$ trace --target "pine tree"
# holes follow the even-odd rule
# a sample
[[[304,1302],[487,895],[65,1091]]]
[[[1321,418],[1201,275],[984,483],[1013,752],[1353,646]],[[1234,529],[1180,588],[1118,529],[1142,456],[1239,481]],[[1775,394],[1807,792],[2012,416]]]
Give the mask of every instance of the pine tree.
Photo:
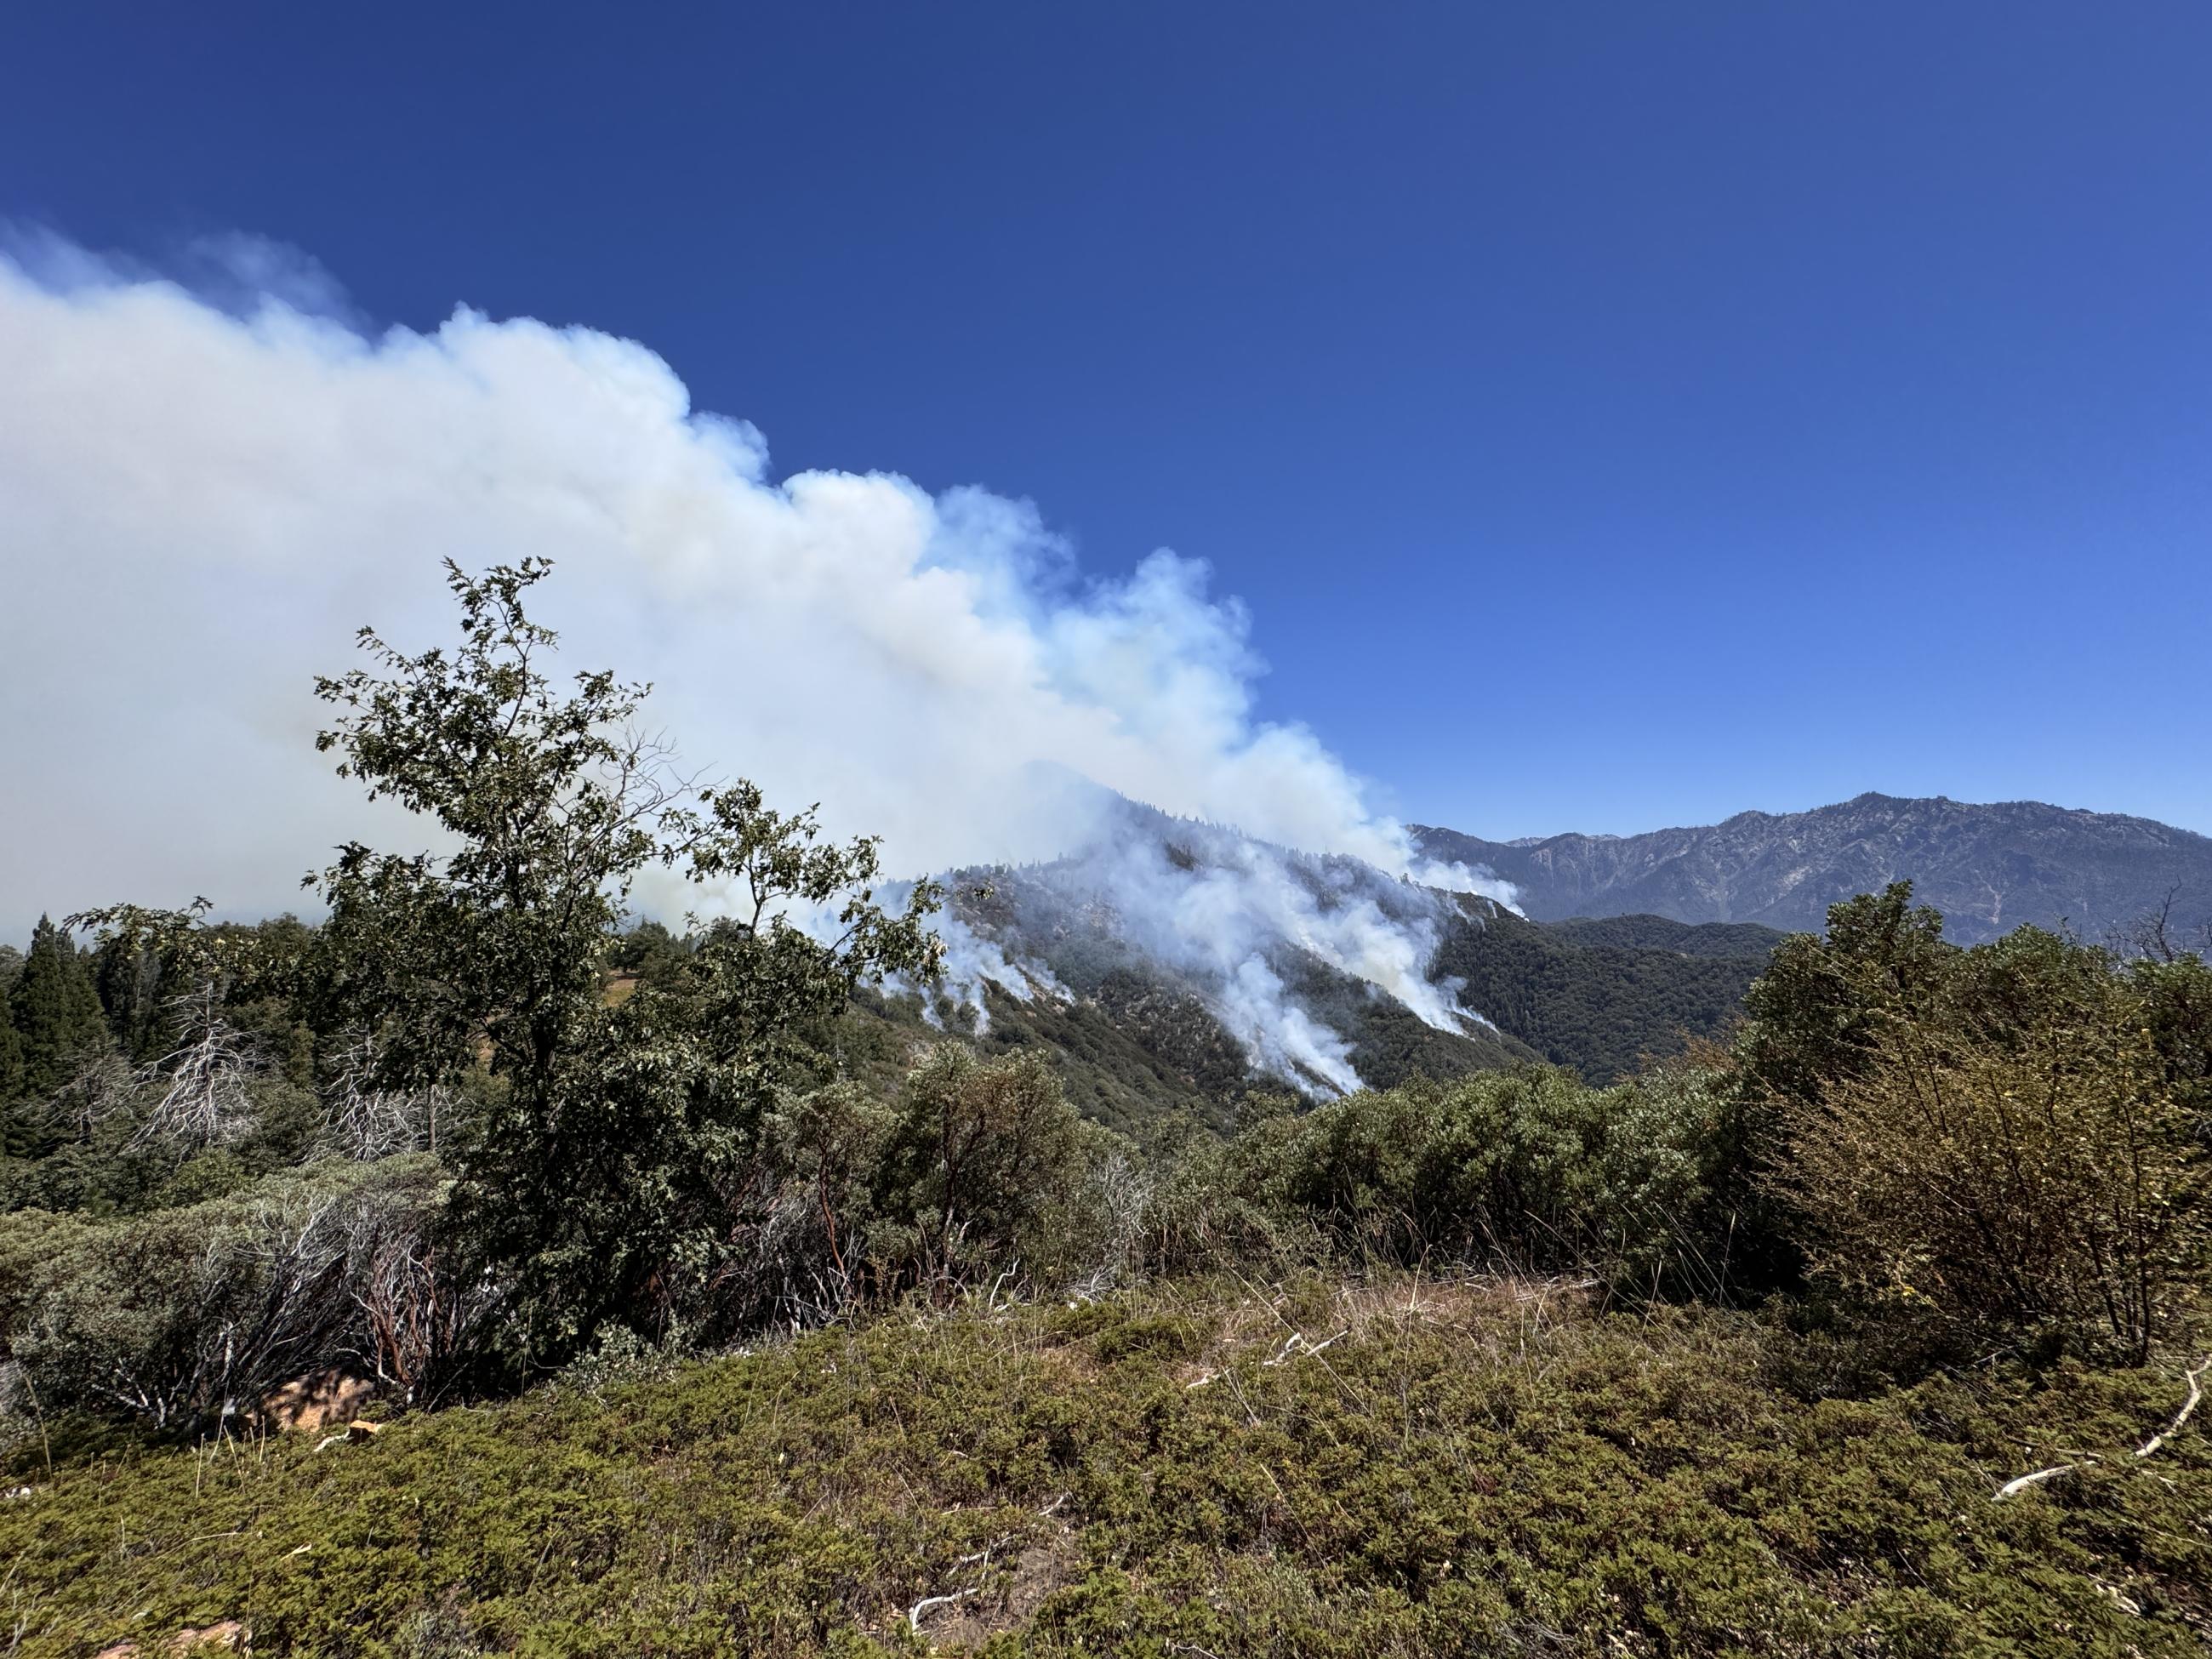
[[[90,975],[113,1038],[126,1056],[137,1061],[154,1060],[164,1052],[170,1034],[161,1014],[162,966],[158,954],[136,940],[119,937],[106,940],[92,954]]]
[[[31,951],[9,995],[12,1024],[21,1046],[23,1091],[34,1097],[49,1094],[69,1079],[85,1050],[105,1046],[108,1034],[105,1018],[94,983],[76,949],[64,932],[42,915],[34,931]]]
[[[23,1091],[23,1058],[21,1042],[15,1029],[7,1000],[0,998],[0,1103],[15,1100]]]

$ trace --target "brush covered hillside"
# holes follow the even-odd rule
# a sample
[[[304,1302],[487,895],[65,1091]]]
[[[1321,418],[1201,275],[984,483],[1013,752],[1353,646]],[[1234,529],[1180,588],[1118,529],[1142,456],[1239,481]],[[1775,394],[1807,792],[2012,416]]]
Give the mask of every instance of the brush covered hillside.
[[[836,844],[744,782],[671,793],[654,777],[635,692],[609,674],[556,678],[552,637],[524,614],[541,565],[451,574],[461,643],[410,657],[364,634],[368,667],[320,684],[344,775],[441,821],[457,850],[439,857],[348,843],[317,882],[326,915],[245,926],[124,902],[40,927],[0,963],[0,1588],[10,1655],[58,1659],[222,1650],[335,1659],[970,1654],[1257,1659],[1497,1655],[2179,1659],[2211,1642],[2212,969],[2185,951],[2124,955],[2028,927],[1965,947],[1899,883],[1774,945],[1723,1042],[1593,1076],[1528,1057],[1534,1039],[1646,1054],[1733,991],[1744,939],[1640,917],[1575,939],[1461,894],[1159,820],[1065,865],[890,889],[868,838]],[[618,896],[647,868],[711,885],[722,906],[690,939],[629,925]],[[1514,982],[1545,987],[1511,1038],[1468,1010]]]
[[[1717,825],[1615,836],[1571,834],[1499,843],[1425,825],[1415,831],[1425,851],[1436,858],[1486,866],[1514,885],[1523,913],[1540,920],[1649,914],[1687,923],[1752,922],[1791,933],[1821,927],[1829,905],[1908,879],[1920,899],[1945,915],[1948,933],[1966,943],[1992,939],[2024,923],[2095,939],[2129,935],[2172,902],[2167,925],[2175,937],[2200,942],[2212,926],[2212,839],[2148,819],[2022,802],[1984,805],[1866,793],[1847,802],[1792,814],[1741,813]]]
[[[1577,1284],[1401,1272],[1247,1288],[1224,1278],[1118,1292],[1082,1304],[985,1303],[843,1324],[702,1361],[599,1365],[490,1408],[386,1415],[374,1437],[320,1447],[321,1431],[164,1445],[72,1431],[17,1474],[29,1493],[0,1508],[12,1652],[34,1659],[154,1653],[189,1632],[262,1654],[433,1659],[514,1654],[683,1659],[946,1655],[1334,1659],[1478,1655],[1851,1659],[1868,1655],[2193,1659],[2212,1632],[2204,1517],[2212,1506],[2212,1449],[2186,1433],[2138,1474],[2129,1454],[2174,1413],[2177,1380],[2165,1368],[2061,1371],[2041,1382],[1978,1368],[1887,1389],[1835,1368],[1840,1348],[1744,1316],[1690,1310],[1607,1316]],[[2002,1481],[2066,1447],[2099,1455],[2075,1476],[1997,1502]]]

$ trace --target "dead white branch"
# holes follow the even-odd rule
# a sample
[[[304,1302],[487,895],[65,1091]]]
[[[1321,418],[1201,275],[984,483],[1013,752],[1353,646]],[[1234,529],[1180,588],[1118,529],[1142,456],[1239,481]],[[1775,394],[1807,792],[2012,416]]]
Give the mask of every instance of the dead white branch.
[[[2000,1487],[1994,1496],[1993,1501],[2002,1501],[2045,1481],[2071,1473],[2081,1467],[2081,1463],[2076,1462],[2051,1467],[2016,1478]]]
[[[141,1142],[163,1138],[189,1147],[219,1146],[242,1134],[252,1121],[249,1085],[262,1066],[246,1036],[223,1018],[216,988],[211,981],[169,1005],[180,1032],[179,1045],[159,1062],[155,1072],[167,1081],[163,1095],[149,1115],[137,1137]]]
[[[450,1097],[447,1090],[435,1086],[416,1090],[386,1088],[378,1081],[378,1056],[372,1042],[358,1038],[342,1052],[327,1109],[329,1131],[341,1150],[348,1156],[364,1162],[422,1146],[435,1151],[438,1121]]]
[[[964,1589],[946,1594],[926,1597],[916,1602],[908,1613],[909,1628],[918,1634],[923,1615],[937,1607],[954,1604],[978,1595],[979,1591],[974,1589]]]
[[[2206,1371],[2212,1369],[2212,1355],[2185,1373],[2188,1387],[2188,1397],[2165,1431],[2154,1436],[2135,1452],[2137,1458],[2146,1458],[2155,1452],[2183,1427],[2203,1398],[2202,1379]]]
[[[1351,1334],[1348,1328],[1319,1343],[1311,1342],[1300,1333],[1294,1330],[1285,1340],[1278,1352],[1273,1358],[1261,1362],[1264,1367],[1271,1368],[1279,1366],[1295,1358],[1318,1354]]]
[[[2148,1458],[2158,1451],[2184,1426],[2203,1398],[2203,1378],[2208,1370],[2212,1370],[2212,1355],[2184,1373],[2188,1389],[2187,1398],[2166,1427],[2135,1449],[2133,1455],[2138,1459]],[[2040,1469],[2008,1481],[1993,1494],[1993,1501],[2003,1501],[2042,1483],[2075,1472],[2100,1460],[2093,1456],[2084,1456],[2074,1462]]]

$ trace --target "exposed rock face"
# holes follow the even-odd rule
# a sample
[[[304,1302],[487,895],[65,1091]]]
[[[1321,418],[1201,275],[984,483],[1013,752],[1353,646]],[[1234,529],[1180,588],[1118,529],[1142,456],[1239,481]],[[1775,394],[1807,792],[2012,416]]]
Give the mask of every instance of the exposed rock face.
[[[1573,834],[1509,842],[1487,842],[1440,828],[1415,827],[1425,850],[1439,858],[1485,865],[1518,887],[1522,910],[1534,920],[1650,914],[1687,922],[1754,922],[1788,931],[1819,930],[1830,904],[1904,878],[1946,917],[1947,936],[1966,944],[1993,939],[2023,923],[2071,929],[2091,940],[2131,930],[2173,896],[2170,924],[2179,942],[2201,945],[2212,924],[2212,839],[2152,820],[2023,802],[1983,805],[1868,793],[1845,803],[1787,815],[1743,812],[1720,824],[1615,837]]]

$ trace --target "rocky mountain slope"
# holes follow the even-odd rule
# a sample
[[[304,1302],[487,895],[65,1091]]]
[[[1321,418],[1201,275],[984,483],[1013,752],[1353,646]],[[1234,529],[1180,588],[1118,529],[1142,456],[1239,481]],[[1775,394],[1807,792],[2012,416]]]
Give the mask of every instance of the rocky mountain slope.
[[[1945,914],[1947,936],[1966,944],[1990,940],[2024,923],[2070,929],[2087,939],[2129,933],[2172,898],[2169,925],[2181,939],[2197,944],[2212,927],[2212,839],[2150,820],[2022,802],[1980,805],[1868,793],[1840,804],[1782,816],[1747,811],[1718,824],[1618,836],[1568,834],[1510,842],[1489,842],[1438,827],[1416,827],[1423,849],[1436,858],[1485,866],[1516,886],[1522,911],[1534,920],[1648,915],[1687,923],[1752,922],[1786,931],[1819,930],[1830,904],[1901,878],[1913,881],[1917,898]]]

